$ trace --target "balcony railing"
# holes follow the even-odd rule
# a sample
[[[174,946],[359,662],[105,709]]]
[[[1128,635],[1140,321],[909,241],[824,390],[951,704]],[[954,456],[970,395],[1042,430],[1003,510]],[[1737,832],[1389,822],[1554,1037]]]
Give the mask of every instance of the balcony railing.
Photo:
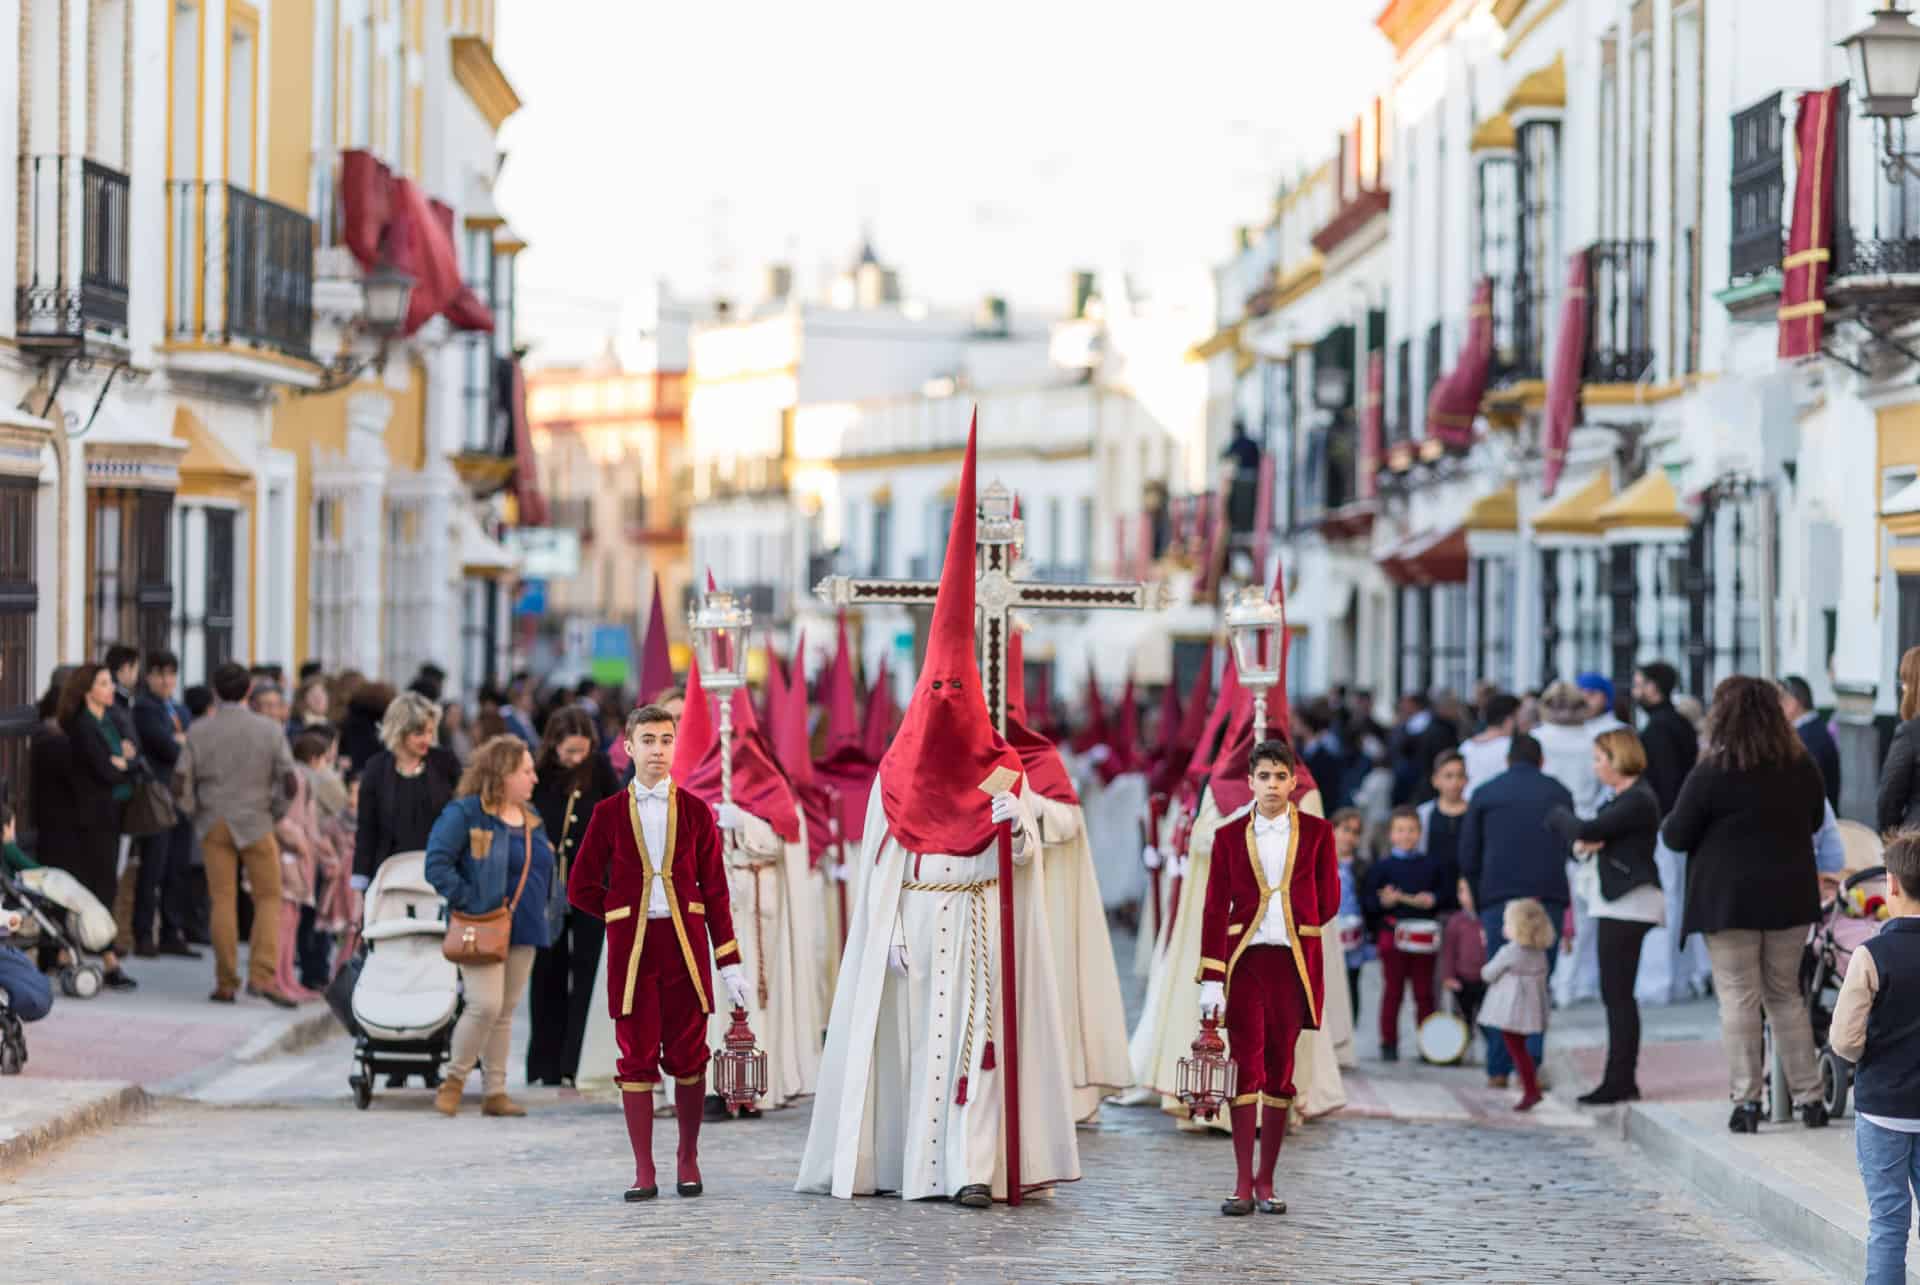
[[[306,215],[221,181],[179,180],[168,182],[169,271],[168,334],[173,340],[250,345],[309,360],[311,351],[314,224]]]
[[[126,334],[129,304],[129,176],[92,161],[58,154],[22,158],[22,181],[27,205],[22,233],[24,279],[17,288],[16,319],[21,341],[77,340],[89,332]]]
[[[1779,268],[1783,238],[1782,211],[1784,192],[1783,146],[1784,132],[1779,92],[1732,116],[1733,154],[1730,193],[1732,220],[1729,277],[1736,282]]]
[[[1590,383],[1634,383],[1653,367],[1650,307],[1654,245],[1650,240],[1622,240],[1597,242],[1590,252],[1589,343],[1583,379]]]
[[[1543,377],[1548,296],[1522,264],[1513,279],[1511,286],[1513,344],[1511,361],[1505,364],[1504,373],[1508,381],[1537,380]]]
[[[1852,122],[1842,95],[1839,155],[1835,158],[1835,209],[1844,213],[1835,218],[1832,279],[1828,289],[1830,307],[1852,306],[1871,300],[1878,305],[1891,302],[1896,295],[1906,309],[1920,303],[1913,278],[1920,275],[1920,178],[1903,165],[1890,172],[1877,155],[1882,143],[1878,130],[1892,131],[1885,145],[1903,156],[1911,154],[1914,140],[1907,120]],[[1876,153],[1858,175],[1849,163],[1849,150],[1862,147]],[[1867,191],[1852,191],[1853,182],[1861,183]]]

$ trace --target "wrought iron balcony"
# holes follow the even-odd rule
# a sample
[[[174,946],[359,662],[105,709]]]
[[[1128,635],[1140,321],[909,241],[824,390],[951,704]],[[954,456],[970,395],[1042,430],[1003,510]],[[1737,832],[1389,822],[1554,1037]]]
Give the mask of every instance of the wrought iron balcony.
[[[1502,384],[1543,378],[1545,367],[1545,330],[1550,297],[1543,284],[1532,279],[1523,263],[1516,272],[1511,283],[1511,343],[1508,360],[1496,362],[1495,378]]]
[[[1732,218],[1729,278],[1736,282],[1779,268],[1783,242],[1782,207],[1784,196],[1784,122],[1781,112],[1781,95],[1777,93],[1732,116],[1733,154],[1730,194]]]
[[[168,334],[172,340],[248,345],[311,361],[314,224],[305,214],[262,198],[224,181],[175,180],[167,183],[169,254]]]
[[[22,157],[22,182],[26,205],[22,238],[24,278],[17,288],[16,317],[19,339],[27,344],[76,343],[90,332],[125,336],[129,309],[129,176],[87,159],[61,155]]]
[[[1589,340],[1583,380],[1590,383],[1634,383],[1653,367],[1650,304],[1654,243],[1642,240],[1598,241],[1590,251]]]

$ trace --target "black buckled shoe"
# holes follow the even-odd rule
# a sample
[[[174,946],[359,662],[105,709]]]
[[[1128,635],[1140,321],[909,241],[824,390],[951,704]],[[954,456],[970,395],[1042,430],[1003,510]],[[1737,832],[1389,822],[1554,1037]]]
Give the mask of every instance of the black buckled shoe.
[[[984,1209],[990,1207],[992,1203],[990,1188],[984,1184],[968,1184],[960,1189],[952,1199],[954,1203],[970,1209]]]
[[[630,1187],[625,1191],[624,1200],[629,1203],[646,1201],[654,1199],[658,1196],[658,1186]]]
[[[1256,1205],[1259,1212],[1265,1214],[1284,1215],[1287,1211],[1287,1203],[1283,1200],[1276,1197],[1257,1201]]]
[[[700,1197],[704,1192],[703,1182],[695,1182],[676,1182],[676,1194],[683,1197]]]
[[[1730,1131],[1736,1133],[1758,1134],[1761,1120],[1761,1110],[1757,1101],[1735,1105],[1731,1114],[1728,1125]]]
[[[1252,1214],[1255,1210],[1255,1201],[1250,1198],[1233,1197],[1223,1202],[1221,1206],[1222,1214],[1228,1216],[1246,1216]]]

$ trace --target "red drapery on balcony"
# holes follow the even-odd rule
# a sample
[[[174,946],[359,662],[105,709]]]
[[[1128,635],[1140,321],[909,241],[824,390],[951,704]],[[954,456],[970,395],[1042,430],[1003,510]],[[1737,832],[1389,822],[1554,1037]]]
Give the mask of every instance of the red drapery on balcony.
[[[451,301],[442,311],[454,329],[472,332],[492,332],[495,323],[490,310],[468,285],[462,284]],[[434,199],[429,204],[449,247],[455,246],[454,211],[444,202]]]
[[[1800,96],[1794,134],[1798,166],[1787,252],[1782,261],[1783,283],[1778,312],[1779,328],[1778,356],[1786,359],[1816,355],[1821,349],[1826,308],[1824,297],[1830,268],[1833,241],[1835,168],[1842,88],[1806,92]]]
[[[1465,449],[1471,446],[1474,427],[1490,370],[1492,354],[1492,280],[1484,277],[1476,287],[1470,314],[1467,341],[1457,365],[1435,387],[1430,396],[1427,417],[1427,434],[1452,449]]]
[[[393,175],[386,165],[364,150],[343,151],[341,165],[343,239],[363,269],[371,271],[385,260],[414,279],[414,284],[402,335],[411,335],[434,316],[444,312],[457,329],[492,330],[492,315],[462,282],[453,234],[453,211],[442,203],[429,199],[413,180]]]
[[[393,215],[390,197],[391,174],[385,165],[367,152],[355,149],[342,152],[340,192],[343,239],[362,268],[370,271],[379,264],[382,237]]]
[[[537,463],[527,415],[527,393],[524,372],[520,361],[516,357],[511,363],[510,407],[515,471],[513,485],[517,511],[517,526],[544,526],[549,520],[548,504],[539,486]]]
[[[1359,467],[1356,489],[1360,499],[1372,499],[1378,494],[1378,472],[1382,463],[1384,440],[1384,410],[1385,354],[1377,349],[1369,355],[1364,393],[1361,404]]]
[[[1579,419],[1582,384],[1588,337],[1590,261],[1589,250],[1584,248],[1570,257],[1569,272],[1548,386],[1543,441],[1544,464],[1541,494],[1552,497],[1565,464],[1571,433]]]

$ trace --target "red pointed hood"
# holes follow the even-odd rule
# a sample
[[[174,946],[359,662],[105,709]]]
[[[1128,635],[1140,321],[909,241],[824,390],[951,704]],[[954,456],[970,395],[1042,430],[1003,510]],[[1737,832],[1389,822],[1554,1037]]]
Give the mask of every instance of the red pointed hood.
[[[1102,700],[1095,669],[1089,656],[1085,701],[1087,712],[1087,722],[1080,732],[1072,739],[1071,746],[1076,754],[1085,754],[1096,746],[1109,742],[1111,734]]]
[[[808,737],[808,704],[804,670],[804,631],[797,636],[788,677],[780,682],[777,704],[778,712],[771,737],[781,766],[795,786],[803,788],[813,784],[813,768]]]
[[[1254,747],[1252,719],[1252,693],[1243,691],[1238,697],[1231,727],[1212,765],[1209,780],[1217,806],[1224,815],[1253,801],[1247,763]],[[1276,569],[1273,593],[1281,608],[1279,683],[1267,693],[1268,710],[1266,736],[1292,745],[1290,710],[1286,692],[1291,637],[1285,619],[1284,566]],[[1290,798],[1296,802],[1318,786],[1302,759],[1295,767],[1295,784]],[[1234,673],[1230,658],[1229,673]]]
[[[1118,726],[1108,740],[1109,754],[1099,765],[1098,770],[1105,781],[1110,783],[1119,776],[1139,769],[1138,718],[1134,678],[1130,672],[1124,686],[1119,711]]]
[[[638,695],[641,704],[651,702],[658,694],[674,685],[669,640],[662,601],[660,582],[657,575],[654,579],[651,605],[640,668]]]
[[[743,686],[732,693],[732,800],[744,811],[765,820],[784,841],[796,841],[800,835],[798,808],[789,781],[776,765],[771,747],[767,743]],[[690,666],[686,708],[676,742],[672,775],[677,785],[714,806],[722,801],[718,726],[699,678],[697,660]]]
[[[1029,726],[1025,696],[1023,635],[1019,629],[1014,628],[1009,647],[1007,705],[1007,740],[1018,754],[1028,775],[1029,788],[1054,801],[1077,806],[1080,800],[1055,744]]]
[[[1214,700],[1195,743],[1195,750],[1186,769],[1185,777],[1197,786],[1205,783],[1224,738],[1228,724],[1243,697],[1236,670],[1229,653],[1223,672],[1218,699]]]
[[[1157,760],[1163,758],[1172,752],[1177,743],[1178,735],[1182,725],[1182,708],[1176,684],[1171,680],[1164,685],[1159,711],[1156,718],[1155,743],[1152,753]]]
[[[883,803],[892,835],[913,853],[973,854],[988,846],[994,835],[989,796],[979,787],[1001,769],[1021,775],[1021,760],[992,726],[977,666],[975,646],[976,505],[977,413],[964,456],[941,578],[929,632],[926,656],[903,722],[884,755],[879,771]]]
[[[1209,641],[1203,661],[1172,737],[1171,747],[1164,755],[1153,774],[1150,787],[1153,792],[1171,794],[1180,783],[1201,742],[1202,733],[1212,713],[1212,645]]]
[[[828,724],[827,748],[830,753],[846,745],[860,743],[863,738],[856,710],[851,655],[847,635],[845,614],[843,610],[838,617],[836,649],[827,677],[825,698]]]
[[[877,762],[885,753],[891,740],[898,713],[894,703],[887,659],[884,654],[877,668],[873,684],[869,691],[865,708],[861,735],[862,745],[867,756]]]

